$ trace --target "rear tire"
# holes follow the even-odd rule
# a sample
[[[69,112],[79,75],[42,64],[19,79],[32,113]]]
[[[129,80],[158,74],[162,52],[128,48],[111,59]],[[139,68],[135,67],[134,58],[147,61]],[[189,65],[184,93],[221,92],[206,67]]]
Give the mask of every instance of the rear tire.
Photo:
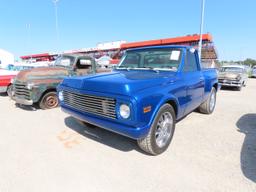
[[[45,94],[44,95],[41,99],[39,103],[39,106],[40,108],[45,110],[46,109],[50,109],[58,107],[59,103],[57,95],[57,93],[53,91],[51,92],[49,92]]]
[[[152,155],[158,155],[164,152],[168,147],[172,139],[174,133],[176,121],[176,116],[174,110],[172,106],[168,104],[164,104],[160,109],[157,114],[152,125],[148,134],[145,138],[139,139],[137,142],[140,148],[144,151]]]
[[[210,114],[214,111],[216,103],[216,89],[213,87],[209,96],[207,100],[199,106],[199,112],[200,112],[204,114]]]

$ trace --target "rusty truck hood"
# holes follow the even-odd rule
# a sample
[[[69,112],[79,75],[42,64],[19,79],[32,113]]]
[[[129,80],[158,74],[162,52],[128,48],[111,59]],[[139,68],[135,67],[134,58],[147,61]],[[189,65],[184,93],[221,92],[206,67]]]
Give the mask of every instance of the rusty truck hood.
[[[224,79],[235,79],[239,77],[240,76],[242,75],[240,73],[226,72],[220,72],[219,74],[219,78]]]
[[[36,82],[41,81],[58,80],[63,79],[69,75],[68,69],[60,67],[43,67],[39,68],[35,68],[28,70],[20,71],[16,77],[17,80],[21,82]]]

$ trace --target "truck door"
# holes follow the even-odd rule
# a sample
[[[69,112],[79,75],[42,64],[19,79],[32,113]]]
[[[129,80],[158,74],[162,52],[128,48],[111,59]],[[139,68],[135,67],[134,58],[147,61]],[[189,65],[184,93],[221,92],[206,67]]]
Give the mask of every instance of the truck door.
[[[198,55],[196,51],[189,49],[186,52],[186,57],[185,62],[183,68],[183,72],[182,74],[186,89],[186,105],[185,114],[189,113],[195,109],[201,104],[204,91],[204,77],[200,67],[198,59]]]

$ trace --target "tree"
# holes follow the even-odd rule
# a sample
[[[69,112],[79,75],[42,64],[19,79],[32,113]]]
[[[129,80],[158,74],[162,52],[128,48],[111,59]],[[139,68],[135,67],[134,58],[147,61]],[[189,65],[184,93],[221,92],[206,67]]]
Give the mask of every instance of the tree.
[[[245,66],[246,65],[251,66],[255,66],[256,64],[256,60],[255,60],[248,58],[244,61]]]

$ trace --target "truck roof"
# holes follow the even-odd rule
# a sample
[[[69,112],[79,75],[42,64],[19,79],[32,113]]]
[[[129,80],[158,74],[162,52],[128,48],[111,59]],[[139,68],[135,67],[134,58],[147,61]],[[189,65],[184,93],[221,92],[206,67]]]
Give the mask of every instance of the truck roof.
[[[60,54],[60,56],[66,56],[79,57],[86,57],[91,58],[88,54],[76,53],[71,53],[73,54],[67,53],[62,53],[64,54]]]
[[[180,45],[163,45],[161,46],[149,46],[145,47],[135,48],[127,49],[127,51],[142,50],[148,49],[159,48],[193,48],[190,46],[186,46],[182,45],[184,46]]]
[[[245,66],[241,65],[225,65],[227,66],[222,66],[223,68],[226,67],[233,67],[238,68],[245,69]]]

